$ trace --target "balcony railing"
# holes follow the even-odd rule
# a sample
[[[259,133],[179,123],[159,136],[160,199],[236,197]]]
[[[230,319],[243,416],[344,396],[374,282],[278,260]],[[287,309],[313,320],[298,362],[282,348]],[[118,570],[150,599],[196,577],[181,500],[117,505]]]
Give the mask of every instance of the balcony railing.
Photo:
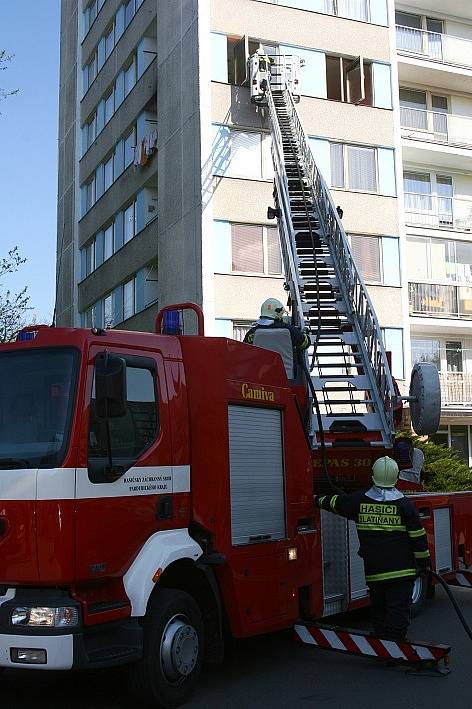
[[[444,143],[454,146],[472,148],[472,121],[471,117],[400,106],[400,119],[403,137],[412,138],[429,142]]]
[[[472,231],[472,200],[409,192],[405,192],[405,221],[408,225],[458,231]]]
[[[441,388],[441,400],[442,408],[453,407],[462,407],[472,409],[472,373],[458,372],[439,372]]]
[[[398,25],[396,26],[397,48],[401,53],[410,54],[421,58],[457,66],[472,68],[472,41],[467,39],[450,35]]]
[[[472,319],[472,287],[409,282],[409,303],[410,315],[423,315],[434,317],[460,319]]]

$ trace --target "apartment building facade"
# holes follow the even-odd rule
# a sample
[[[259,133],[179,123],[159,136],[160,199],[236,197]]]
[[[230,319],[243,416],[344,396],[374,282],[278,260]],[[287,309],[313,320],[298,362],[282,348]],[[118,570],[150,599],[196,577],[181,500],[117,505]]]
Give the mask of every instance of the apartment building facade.
[[[472,464],[472,213],[472,5],[465,0],[452,0],[446,4],[432,0],[415,0],[407,5],[396,4],[396,26],[403,174],[409,313],[412,361],[431,361],[439,367],[442,391],[442,418],[437,440],[456,448],[468,463]]]
[[[258,314],[260,302],[269,296],[286,298],[275,222],[267,220],[267,206],[273,204],[270,138],[266,116],[251,105],[245,79],[245,56],[262,44],[268,53],[298,54],[305,60],[299,111],[317,161],[342,213],[351,246],[376,308],[388,350],[392,351],[394,374],[404,388],[411,358],[444,362],[441,372],[444,387],[452,387],[451,366],[458,375],[458,342],[466,363],[468,316],[466,273],[468,206],[467,134],[472,142],[468,120],[467,73],[469,28],[465,0],[451,0],[447,10],[457,16],[445,18],[436,0],[424,0],[425,7],[395,7],[393,0],[184,0],[175,3],[167,0],[64,0],[62,22],[60,149],[58,238],[59,323],[150,329],[158,306],[191,299],[204,305],[207,334],[241,338]],[[456,426],[469,426],[463,403],[444,412],[448,441],[455,446]],[[454,312],[431,312],[435,288],[455,306]],[[441,279],[435,269],[443,242],[444,261]]]

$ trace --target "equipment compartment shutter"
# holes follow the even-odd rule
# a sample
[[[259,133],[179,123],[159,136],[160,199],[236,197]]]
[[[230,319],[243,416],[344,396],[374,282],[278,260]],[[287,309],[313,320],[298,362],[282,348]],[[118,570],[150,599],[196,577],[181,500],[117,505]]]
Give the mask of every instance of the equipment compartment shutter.
[[[447,507],[433,510],[434,520],[435,557],[436,571],[439,573],[451,570],[452,566],[451,537],[451,532],[450,509]]]
[[[282,443],[282,418],[280,410],[233,405],[228,410],[232,544],[237,545],[278,540],[286,537],[285,522],[283,452]]]

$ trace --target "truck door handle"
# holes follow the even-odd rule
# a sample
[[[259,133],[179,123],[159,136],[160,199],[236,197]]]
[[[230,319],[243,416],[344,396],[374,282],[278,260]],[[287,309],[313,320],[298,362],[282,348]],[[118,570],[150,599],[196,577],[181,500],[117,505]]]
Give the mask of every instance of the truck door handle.
[[[156,519],[161,520],[165,520],[172,519],[173,515],[173,511],[172,496],[163,496],[157,504],[156,513]]]
[[[0,517],[0,536],[3,536],[6,532],[7,527],[6,520],[5,518]]]

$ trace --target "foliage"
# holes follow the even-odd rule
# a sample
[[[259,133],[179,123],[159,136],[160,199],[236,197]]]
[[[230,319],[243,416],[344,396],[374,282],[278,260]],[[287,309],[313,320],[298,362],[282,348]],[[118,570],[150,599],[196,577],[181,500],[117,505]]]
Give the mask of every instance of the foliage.
[[[27,285],[19,293],[13,293],[9,290],[2,292],[2,286],[0,282],[0,343],[10,342],[15,338],[16,334],[26,323],[26,313],[32,309],[28,305],[30,299],[27,293]],[[27,259],[21,258],[17,246],[9,251],[7,256],[0,259],[0,278],[5,275],[16,272]]]
[[[467,490],[472,490],[472,471],[454,450],[442,444],[438,444],[430,440],[425,440],[409,433],[405,432],[400,435],[410,437],[415,447],[419,448],[423,451],[425,458],[422,475],[422,481],[426,490],[432,492],[445,492]]]
[[[10,62],[14,55],[8,55],[6,50],[0,49],[0,71],[6,71],[8,62]],[[18,93],[18,90],[8,90],[0,87],[0,102],[7,97]]]

